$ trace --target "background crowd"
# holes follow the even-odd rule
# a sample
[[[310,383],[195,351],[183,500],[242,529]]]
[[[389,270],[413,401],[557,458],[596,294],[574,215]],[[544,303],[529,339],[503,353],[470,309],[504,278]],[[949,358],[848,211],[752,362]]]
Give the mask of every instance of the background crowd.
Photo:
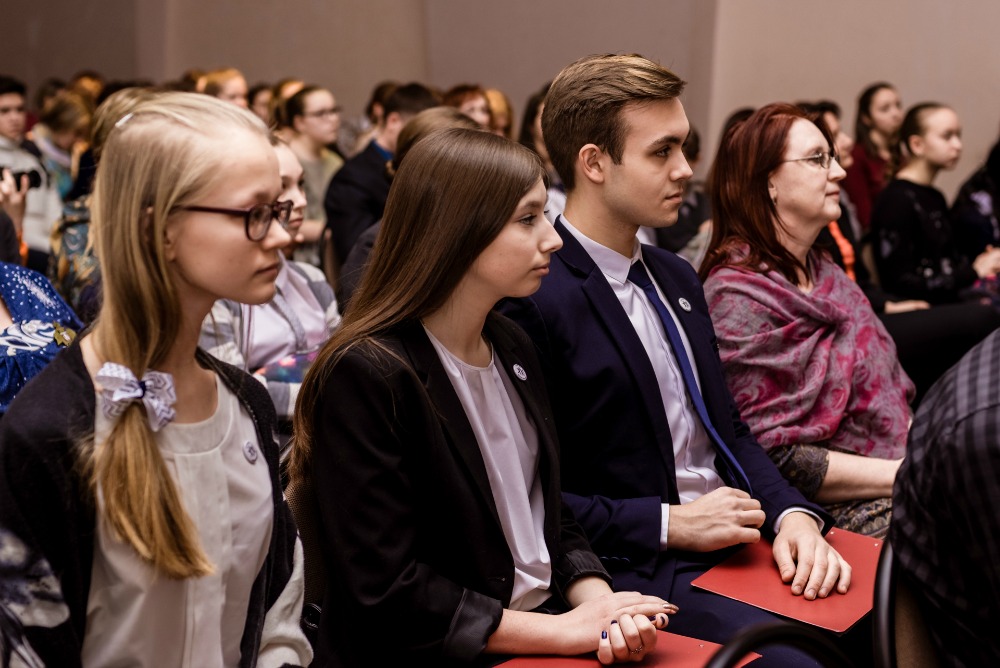
[[[737,110],[726,123],[716,156],[702,155],[698,130],[675,119],[680,89],[624,97],[605,120],[632,113],[628,133],[656,121],[679,128],[657,159],[671,161],[663,184],[624,169],[641,159],[602,135],[582,144],[573,86],[583,80],[613,87],[573,65],[516,111],[503,91],[468,82],[442,90],[417,82],[378,82],[361,117],[347,117],[333,91],[294,77],[259,83],[236,69],[190,70],[172,82],[108,81],[92,70],[48,81],[33,93],[12,76],[0,79],[0,451],[32,442],[48,418],[41,401],[68,405],[72,437],[109,444],[92,454],[94,504],[109,521],[40,550],[89,550],[98,556],[45,567],[82,576],[59,629],[104,595],[103,616],[87,614],[87,641],[74,650],[71,632],[50,635],[55,651],[96,660],[178,593],[172,582],[144,590],[138,610],[112,592],[116,577],[142,581],[143,568],[210,581],[221,563],[245,614],[222,613],[222,638],[186,638],[183,651],[218,653],[227,665],[251,648],[296,666],[308,663],[309,644],[281,613],[302,605],[303,555],[281,493],[287,483],[357,521],[321,520],[320,536],[304,548],[338,574],[316,602],[350,601],[319,623],[317,652],[333,665],[357,665],[378,637],[368,627],[397,609],[420,611],[397,644],[408,651],[471,661],[480,654],[596,652],[602,662],[643,657],[675,609],[703,605],[680,594],[678,578],[709,563],[649,556],[670,549],[711,553],[754,538],[750,534],[711,546],[678,538],[685,504],[727,503],[745,516],[740,527],[782,543],[806,516],[812,532],[834,526],[883,539],[893,525],[893,493],[912,426],[944,401],[935,382],[1000,326],[1000,140],[950,204],[934,182],[962,158],[961,118],[944,100],[904,105],[906,92],[880,81],[858,92],[853,136],[841,126],[841,106],[829,100],[793,101]],[[573,322],[571,280],[549,265],[556,252],[579,270],[602,273],[613,289],[592,317],[621,332],[643,361],[615,369],[560,354],[604,345],[598,334]],[[642,367],[665,398],[651,431],[674,436],[673,481],[633,480],[625,472],[656,466],[610,447],[621,429],[643,444],[647,418],[625,407],[622,369]],[[500,531],[457,538],[440,526],[480,526],[489,519],[453,507],[470,493],[447,443],[473,444],[475,483],[489,491]],[[254,247],[241,255],[220,235],[174,228],[180,210],[187,216],[242,216],[235,243]],[[225,453],[207,465],[190,446],[198,436],[212,442],[244,441],[233,457],[267,460],[253,475],[235,474]],[[543,621],[514,614],[572,614],[591,634],[557,646]],[[816,597],[847,589],[847,564],[804,583],[794,568],[793,591]],[[264,535],[206,539],[205,524],[246,528],[247,518],[265,506],[273,521]],[[667,520],[638,539],[625,530],[640,501],[651,498]],[[168,510],[138,502],[144,465],[162,481]],[[117,385],[144,402],[101,412],[93,401]],[[85,482],[52,461],[58,498],[71,498]],[[158,377],[170,368],[174,408],[148,401]],[[222,512],[196,490],[208,481],[230,490]],[[642,212],[669,185],[670,221]],[[32,532],[28,511],[0,521],[0,531]],[[710,622],[681,613],[670,624],[694,636]],[[148,450],[140,465],[119,452],[129,437]],[[508,278],[530,245],[529,280]],[[216,595],[217,582],[188,593],[190,606]],[[405,451],[406,434],[426,434],[419,456]],[[67,525],[93,525],[89,509],[66,519]],[[705,182],[692,179],[697,163],[710,164]],[[692,305],[705,321],[680,325]],[[134,657],[157,657],[156,644],[135,651]],[[601,216],[628,224],[601,228]],[[355,444],[341,452],[323,443]]]

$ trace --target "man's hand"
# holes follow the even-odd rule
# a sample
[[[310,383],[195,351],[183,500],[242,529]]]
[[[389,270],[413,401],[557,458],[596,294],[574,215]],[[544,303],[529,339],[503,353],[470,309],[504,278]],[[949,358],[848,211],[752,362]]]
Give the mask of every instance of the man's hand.
[[[712,551],[743,543],[755,543],[760,540],[759,527],[765,522],[765,514],[761,509],[760,503],[741,490],[727,487],[722,487],[700,497],[692,502],[680,505],[671,505],[668,527],[668,548],[700,552]]]
[[[783,582],[791,584],[791,590],[794,595],[803,595],[808,600],[827,597],[834,589],[843,594],[847,592],[851,581],[852,568],[826,541],[821,534],[813,517],[807,513],[791,512],[782,519],[780,530],[773,543],[773,555]]]

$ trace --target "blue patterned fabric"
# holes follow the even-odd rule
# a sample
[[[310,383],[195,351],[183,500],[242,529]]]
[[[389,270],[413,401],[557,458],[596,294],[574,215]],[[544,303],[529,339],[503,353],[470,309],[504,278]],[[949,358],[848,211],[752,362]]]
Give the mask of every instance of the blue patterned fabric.
[[[70,308],[42,275],[18,265],[0,263],[0,295],[14,323],[0,332],[0,417],[4,414],[13,399],[29,380],[46,366],[69,341],[65,336],[66,330],[79,331],[83,326]]]

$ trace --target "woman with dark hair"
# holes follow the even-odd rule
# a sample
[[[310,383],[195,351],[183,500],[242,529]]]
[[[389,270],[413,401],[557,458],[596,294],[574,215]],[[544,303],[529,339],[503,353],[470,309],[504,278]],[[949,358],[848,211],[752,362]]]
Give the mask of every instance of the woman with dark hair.
[[[901,144],[906,162],[877,200],[872,215],[875,257],[882,286],[888,291],[905,298],[925,300],[933,304],[954,303],[982,296],[978,291],[969,291],[979,280],[994,277],[1000,269],[1000,250],[988,247],[971,259],[957,249],[945,196],[932,185],[939,171],[953,169],[962,153],[961,127],[955,110],[938,103],[921,103],[909,109],[900,129]]]
[[[845,177],[823,120],[811,121],[798,107],[773,103],[758,110],[744,122],[733,127],[719,148],[712,188],[714,219],[713,237],[701,273],[727,377],[740,414],[785,475],[807,498],[825,505],[839,527],[874,536],[885,535],[890,517],[892,484],[905,450],[913,386],[898,363],[895,346],[858,286],[823,253],[812,249],[819,232],[840,215],[839,182]]]
[[[899,94],[890,83],[878,82],[867,87],[859,96],[855,122],[855,146],[852,152],[853,164],[847,168],[847,175],[842,185],[855,207],[860,224],[865,231],[869,228],[872,209],[876,198],[891,177],[899,159],[899,146],[898,131],[904,114]]]
[[[541,89],[530,97],[526,103],[518,140],[520,144],[536,153],[540,158],[547,174],[549,183],[548,192],[548,205],[545,213],[548,220],[554,222],[557,216],[563,212],[566,204],[566,191],[557,171],[554,167],[544,142],[541,120],[550,83],[546,83]]]
[[[299,245],[295,255],[296,259],[320,266],[319,242],[326,226],[326,215],[323,203],[327,189],[333,177],[344,164],[344,159],[328,147],[336,143],[341,123],[341,110],[331,92],[318,86],[307,85],[286,99],[279,114],[283,137],[287,137],[288,144],[298,159],[303,169],[304,187],[307,202],[306,219],[294,243]]]
[[[595,651],[602,663],[640,659],[651,650],[673,607],[656,597],[629,592],[612,594],[607,574],[561,500],[557,438],[534,346],[521,329],[491,309],[503,297],[529,295],[537,289],[561,240],[542,214],[545,203],[544,171],[536,157],[518,145],[485,132],[449,128],[415,144],[395,176],[371,262],[338,333],[324,347],[306,379],[297,408],[291,471],[293,485],[311,485],[315,491],[323,557],[329,575],[315,666],[354,666],[391,659],[393,663],[437,666],[482,665],[490,654],[577,654]]]

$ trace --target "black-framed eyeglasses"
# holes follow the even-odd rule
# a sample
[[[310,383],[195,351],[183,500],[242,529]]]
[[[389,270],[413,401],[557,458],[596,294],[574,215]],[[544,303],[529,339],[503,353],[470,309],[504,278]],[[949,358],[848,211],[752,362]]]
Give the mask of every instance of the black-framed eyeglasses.
[[[808,162],[822,169],[828,169],[833,161],[839,162],[839,155],[833,151],[821,152],[810,156],[799,158],[783,160],[782,162]]]
[[[304,112],[303,115],[307,117],[328,118],[339,115],[341,112],[341,107],[337,106],[332,108],[324,109],[308,112]]]
[[[287,229],[293,207],[293,201],[277,201],[272,203],[261,203],[245,209],[227,208],[191,205],[178,208],[182,210],[198,212],[215,213],[233,216],[243,216],[245,224],[245,232],[248,239],[255,242],[263,240],[267,235],[272,222],[276,221],[283,229]]]

